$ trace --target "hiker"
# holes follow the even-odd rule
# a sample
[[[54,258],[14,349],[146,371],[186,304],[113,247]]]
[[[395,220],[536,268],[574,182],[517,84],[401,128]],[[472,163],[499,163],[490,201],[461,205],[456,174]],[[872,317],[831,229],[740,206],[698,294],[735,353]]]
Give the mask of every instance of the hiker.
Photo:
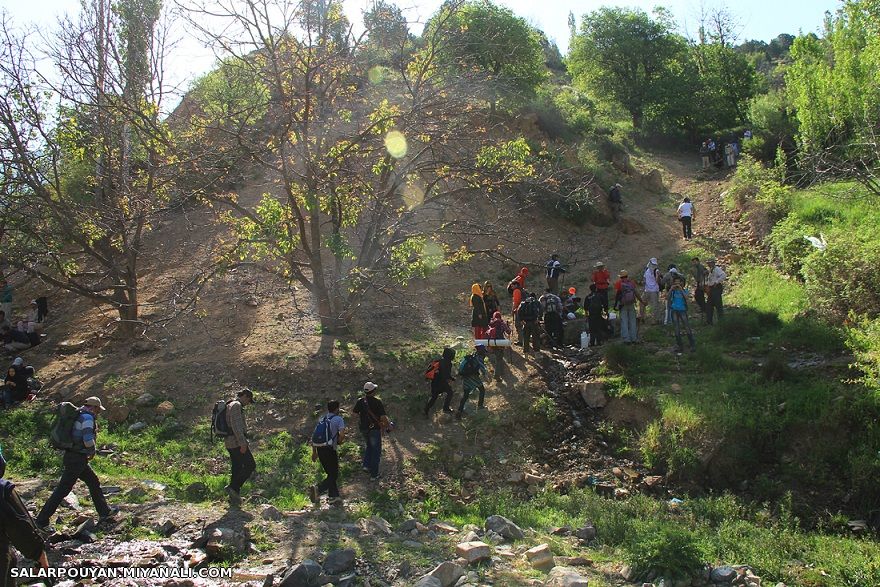
[[[28,559],[35,561],[44,569],[48,569],[48,563],[46,555],[44,539],[40,534],[29,512],[15,489],[15,485],[5,478],[6,461],[0,450],[0,587],[12,587],[16,586],[16,580],[12,575],[12,570],[18,566],[18,560],[13,547]]]
[[[452,362],[455,357],[455,350],[447,347],[443,351],[441,359],[439,361],[439,370],[435,376],[431,380],[431,396],[426,405],[423,412],[425,417],[429,418],[429,412],[440,395],[445,394],[443,410],[446,413],[452,413],[451,402],[453,391],[451,386],[451,382],[456,380],[452,374]]]
[[[628,277],[628,272],[622,269],[619,273],[619,279],[615,282],[614,286],[616,294],[615,299],[614,309],[619,312],[619,319],[621,327],[621,336],[625,344],[636,344],[638,340],[637,318],[635,306],[636,300],[644,306],[644,302],[638,293],[636,283]]]
[[[706,279],[706,285],[708,297],[706,305],[706,320],[707,324],[713,324],[713,319],[716,312],[719,320],[723,317],[723,303],[722,299],[724,283],[727,278],[726,274],[720,267],[716,266],[716,261],[713,257],[712,259],[707,260],[708,272]]]
[[[735,149],[734,144],[729,142],[725,145],[724,150],[725,160],[726,166],[730,168],[736,166],[736,158]]]
[[[556,348],[563,346],[563,336],[564,332],[562,319],[563,313],[563,306],[560,298],[552,292],[549,287],[539,299],[543,316],[544,329],[547,334],[551,347]]]
[[[570,287],[567,292],[563,292],[562,302],[563,300],[563,309],[565,314],[576,314],[578,310],[582,307],[581,303],[582,301],[581,297],[577,296],[577,291],[575,287]]]
[[[481,286],[477,283],[472,284],[472,295],[469,304],[472,308],[472,320],[471,324],[473,328],[475,339],[483,339],[485,336],[485,331],[488,327],[489,319],[483,297],[483,292]]]
[[[558,259],[558,254],[552,254],[550,261],[549,259],[545,265],[546,269],[546,278],[548,289],[554,294],[558,294],[559,290],[559,283],[560,277],[565,275],[566,271]]]
[[[678,217],[682,225],[683,234],[684,240],[692,240],[692,223],[695,213],[695,209],[689,197],[685,197],[677,209]]]
[[[379,467],[381,454],[382,434],[390,429],[390,425],[383,402],[375,394],[378,387],[375,383],[367,381],[363,387],[364,395],[356,402],[353,412],[359,415],[359,429],[365,442],[362,460],[362,469],[370,475],[371,480],[376,481],[380,479]]]
[[[0,310],[3,311],[6,318],[11,321],[13,314],[13,288],[5,278],[0,280]]]
[[[609,289],[611,281],[611,276],[609,272],[602,261],[597,261],[594,266],[594,270],[592,274],[592,282],[596,287],[596,294],[603,299],[603,306],[605,311],[607,312],[609,308]]]
[[[522,337],[523,349],[525,353],[530,352],[530,341],[535,351],[540,351],[540,334],[538,328],[538,322],[541,312],[541,305],[538,301],[535,293],[529,293],[525,300],[522,301],[517,311],[517,316],[522,328]]]
[[[710,164],[709,157],[709,150],[707,141],[703,141],[699,151],[702,161],[702,170],[708,169]]]
[[[586,307],[588,315],[588,324],[590,336],[590,346],[597,346],[602,344],[607,337],[608,333],[608,325],[604,315],[607,298],[607,289],[604,295],[600,293],[595,283],[590,284],[590,294],[587,298],[586,303]]]
[[[483,298],[487,316],[493,316],[495,312],[501,309],[500,302],[497,294],[495,293],[493,285],[489,281],[485,281],[483,288]]]
[[[664,324],[672,324],[672,320],[671,307],[670,303],[671,299],[669,293],[676,279],[680,279],[681,281],[682,287],[684,287],[686,280],[685,276],[678,270],[675,264],[669,264],[667,267],[667,271],[663,276],[661,282],[661,290],[665,290],[667,292],[665,304],[665,315]]]
[[[238,505],[241,499],[240,494],[241,488],[254,472],[256,467],[255,461],[249,446],[243,408],[254,403],[253,393],[249,388],[244,388],[237,393],[237,399],[228,402],[225,412],[226,423],[229,434],[224,439],[224,444],[230,456],[231,470],[229,484],[223,488],[227,494],[232,505]]]
[[[320,420],[313,435],[312,444],[312,461],[319,460],[326,477],[318,484],[309,487],[309,497],[313,504],[319,504],[320,495],[326,491],[328,495],[328,503],[332,505],[338,505],[342,503],[342,499],[339,494],[338,482],[339,470],[338,445],[345,441],[345,422],[339,414],[340,404],[338,400],[330,400],[327,404],[327,412]]]
[[[78,480],[83,481],[87,486],[92,500],[99,517],[99,524],[113,518],[118,512],[120,508],[108,504],[102,490],[98,477],[88,463],[96,454],[98,428],[96,424],[97,416],[105,410],[99,397],[91,396],[85,400],[84,405],[80,407],[70,432],[71,448],[65,450],[62,462],[63,470],[58,484],[37,516],[36,521],[38,527],[49,533],[54,532],[50,525],[50,520],[63,500],[72,490]]]
[[[528,269],[523,267],[515,278],[510,281],[508,285],[508,291],[512,296],[512,315],[514,319],[514,326],[517,332],[517,338],[516,345],[522,345],[522,325],[519,320],[517,311],[522,301],[525,284],[525,279],[528,275]]]
[[[640,300],[641,304],[639,317],[645,321],[646,313],[646,307],[650,304],[652,311],[652,316],[653,324],[657,325],[662,323],[664,310],[660,302],[660,286],[662,278],[662,274],[658,267],[658,262],[656,258],[651,258],[646,266],[644,273],[644,298]]]
[[[494,314],[489,326],[487,333],[487,340],[498,340],[509,339],[511,334],[511,329],[507,322],[503,319],[501,312],[497,310]],[[494,347],[491,349],[490,360],[492,361],[494,369],[494,381],[500,381],[505,368],[504,357],[505,347]]]
[[[485,388],[482,382],[482,375],[488,375],[488,371],[485,366],[484,361],[487,355],[487,349],[485,345],[479,344],[476,347],[474,352],[465,356],[460,363],[458,373],[462,378],[463,395],[455,418],[459,420],[462,418],[465,406],[471,393],[475,390],[479,390],[478,409],[484,409],[485,393]]]
[[[0,328],[0,341],[6,350],[12,352],[29,348],[32,346],[31,342],[32,342],[27,333],[4,326]]]
[[[619,216],[622,210],[622,199],[620,190],[622,186],[620,183],[616,183],[609,191],[608,195],[612,216],[615,221],[619,219]]]
[[[681,332],[683,328],[686,333],[689,341],[691,352],[695,351],[695,342],[693,333],[689,324],[687,309],[687,299],[689,292],[684,287],[684,283],[683,279],[680,275],[676,275],[673,280],[673,284],[668,293],[669,305],[671,313],[671,320],[674,325],[675,331],[675,336],[678,353],[683,353],[683,347]]]
[[[7,408],[11,407],[15,404],[26,400],[29,392],[28,376],[22,357],[16,357],[12,364],[8,369],[4,382],[4,390],[3,397],[4,403]]]
[[[694,298],[701,313],[705,315],[706,307],[706,301],[705,297],[706,289],[706,280],[708,276],[708,270],[705,266],[701,264],[698,257],[693,257],[691,272],[694,277]]]

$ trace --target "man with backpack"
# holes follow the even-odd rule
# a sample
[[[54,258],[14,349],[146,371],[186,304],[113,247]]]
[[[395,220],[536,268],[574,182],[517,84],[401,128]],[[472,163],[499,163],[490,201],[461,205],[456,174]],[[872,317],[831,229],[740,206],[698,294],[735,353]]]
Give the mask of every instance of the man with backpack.
[[[557,295],[559,291],[559,284],[560,276],[566,273],[566,271],[558,259],[558,254],[552,254],[550,261],[549,259],[545,265],[546,269],[546,278],[548,290]]]
[[[315,504],[319,503],[320,495],[326,491],[328,495],[328,504],[337,505],[342,503],[338,488],[339,462],[337,450],[339,444],[345,440],[345,422],[339,414],[340,404],[338,400],[332,400],[327,403],[327,412],[319,421],[313,433],[312,442],[312,461],[319,460],[326,476],[319,484],[310,486],[309,491],[309,498]]]
[[[635,307],[636,301],[643,304],[642,298],[639,296],[635,282],[630,279],[626,270],[619,271],[619,279],[614,285],[616,293],[614,309],[619,311],[619,319],[621,327],[621,337],[625,344],[634,344],[638,342],[637,316]]]
[[[241,499],[240,494],[241,488],[254,472],[256,465],[247,439],[246,422],[244,417],[243,408],[254,403],[253,392],[246,387],[237,393],[237,399],[227,402],[223,416],[228,433],[224,438],[224,444],[230,455],[231,467],[230,483],[224,488],[232,505],[238,505]]]
[[[391,428],[383,402],[375,394],[378,386],[372,382],[367,381],[363,386],[364,396],[359,399],[354,407],[354,413],[359,415],[359,429],[364,438],[365,444],[362,461],[362,467],[364,471],[369,473],[371,480],[376,481],[380,479],[379,467],[380,463],[382,443],[382,434]]]
[[[32,518],[17,492],[13,483],[5,479],[6,462],[0,450],[0,587],[13,587],[17,584],[12,574],[12,569],[17,567],[17,558],[12,548],[13,546],[27,558],[36,561],[44,569],[48,568],[44,539],[38,531]]]
[[[551,347],[556,348],[563,346],[563,339],[564,331],[562,319],[563,311],[563,307],[561,299],[548,288],[539,300],[542,309],[544,325]]]
[[[622,199],[620,190],[622,186],[620,183],[616,183],[608,192],[608,197],[613,220],[618,221],[622,209]]]
[[[695,342],[693,333],[690,327],[687,312],[687,300],[688,292],[684,287],[684,282],[682,277],[677,275],[673,280],[673,284],[670,289],[668,296],[672,322],[675,328],[675,335],[678,353],[683,353],[683,347],[681,331],[683,328],[688,337],[691,352],[695,351]]]
[[[530,343],[531,341],[535,351],[540,351],[540,333],[538,327],[538,323],[541,312],[541,305],[538,301],[534,293],[529,293],[525,300],[521,302],[516,312],[516,316],[522,326],[522,331],[523,349],[525,353],[530,352]]]
[[[463,387],[463,396],[460,403],[456,418],[460,420],[463,414],[465,406],[471,393],[475,390],[479,390],[478,409],[483,409],[485,397],[485,389],[481,377],[483,374],[488,375],[488,371],[485,366],[484,361],[487,355],[487,349],[485,345],[479,344],[476,348],[474,352],[465,356],[460,363],[458,373],[462,377]]]
[[[87,398],[82,406],[69,416],[61,411],[52,431],[51,440],[56,447],[64,447],[63,466],[62,474],[57,486],[37,516],[36,521],[39,528],[51,533],[50,520],[63,500],[71,491],[78,480],[83,481],[87,486],[99,518],[99,523],[112,519],[119,510],[118,507],[108,505],[97,476],[88,463],[96,454],[98,428],[96,422],[98,414],[105,410],[100,399],[93,396]],[[74,410],[75,406],[63,403],[58,410]],[[63,443],[58,439],[66,439]]]
[[[445,399],[443,409],[444,413],[453,413],[451,406],[451,402],[453,391],[450,383],[456,379],[452,374],[452,363],[455,357],[455,350],[447,347],[443,349],[442,358],[433,360],[426,375],[430,382],[430,386],[431,396],[424,409],[424,414],[425,418],[429,418],[429,412],[440,395],[445,393]]]

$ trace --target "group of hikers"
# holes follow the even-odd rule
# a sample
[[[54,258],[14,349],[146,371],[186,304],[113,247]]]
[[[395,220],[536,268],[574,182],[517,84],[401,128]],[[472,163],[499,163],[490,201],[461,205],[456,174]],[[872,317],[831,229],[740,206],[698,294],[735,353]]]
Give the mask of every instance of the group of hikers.
[[[722,143],[720,139],[717,143],[713,138],[709,138],[702,142],[700,149],[700,153],[702,161],[702,169],[705,170],[713,166],[717,168],[731,168],[736,166],[741,150],[741,144],[738,136],[730,136],[727,140]],[[744,130],[741,141],[746,142],[752,138],[752,134],[750,130]]]
[[[6,373],[0,398],[0,409],[10,409],[16,405],[29,399],[32,399],[41,386],[40,382],[35,377],[35,371],[32,366],[24,364],[24,360],[20,357],[16,357],[8,368]]]

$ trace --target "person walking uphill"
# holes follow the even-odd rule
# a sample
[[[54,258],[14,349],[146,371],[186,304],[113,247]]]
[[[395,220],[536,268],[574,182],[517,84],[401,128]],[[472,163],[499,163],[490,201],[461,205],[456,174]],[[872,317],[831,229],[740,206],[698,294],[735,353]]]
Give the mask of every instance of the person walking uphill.
[[[485,388],[482,382],[482,375],[488,375],[488,371],[485,366],[484,362],[487,355],[487,347],[481,344],[476,346],[476,348],[474,352],[464,357],[459,366],[459,374],[462,378],[463,392],[463,396],[460,402],[456,418],[460,420],[463,414],[465,406],[471,393],[476,390],[479,390],[478,409],[484,409],[485,393]]]
[[[99,523],[111,519],[120,509],[108,505],[97,476],[88,463],[96,454],[98,428],[96,422],[98,414],[105,410],[100,399],[93,396],[86,399],[83,406],[77,409],[69,434],[68,444],[62,460],[63,468],[61,477],[56,487],[36,518],[37,525],[48,532],[52,530],[50,526],[50,520],[63,500],[71,491],[78,480],[82,480],[87,486],[99,518]]]
[[[560,277],[566,273],[566,272],[559,260],[557,254],[553,254],[545,265],[546,269],[546,278],[548,289],[555,295],[559,295],[559,283]]]
[[[450,383],[456,379],[452,376],[453,361],[455,357],[455,350],[447,347],[443,351],[442,356],[439,360],[439,364],[437,371],[431,379],[431,396],[424,409],[424,416],[428,419],[430,410],[440,395],[445,393],[445,398],[443,411],[447,413],[452,413],[451,402],[453,390]]]
[[[227,427],[230,433],[223,441],[230,455],[231,467],[230,483],[224,488],[232,504],[237,505],[240,501],[240,492],[243,485],[248,480],[255,470],[256,465],[246,437],[246,425],[243,408],[254,403],[253,393],[250,389],[245,388],[237,393],[237,399],[228,403],[225,412]]]
[[[616,183],[608,192],[608,197],[613,220],[618,221],[622,209],[622,199],[620,190],[622,186],[620,183]]]
[[[726,274],[720,267],[716,266],[715,258],[707,260],[708,272],[706,280],[706,286],[708,289],[708,299],[706,305],[706,320],[707,324],[713,324],[713,319],[716,312],[719,320],[723,317],[723,303],[722,299],[724,284],[727,278]]]
[[[380,476],[379,468],[380,464],[382,441],[382,434],[389,429],[389,423],[383,402],[375,394],[378,386],[371,382],[366,382],[363,387],[364,396],[359,399],[354,407],[354,413],[359,415],[359,430],[364,438],[365,444],[362,460],[362,469],[369,473],[372,480],[378,480]]]
[[[685,240],[692,240],[692,222],[695,216],[695,209],[689,198],[685,197],[677,209],[678,217],[682,225],[683,235]]]
[[[619,271],[619,279],[614,285],[616,293],[614,309],[619,311],[619,319],[621,326],[621,337],[625,344],[634,344],[638,342],[638,332],[636,311],[635,307],[636,301],[645,304],[639,295],[635,282],[630,279],[626,270]]]
[[[320,483],[309,488],[309,498],[315,504],[319,503],[320,496],[323,492],[327,491],[330,504],[337,505],[342,503],[338,488],[339,462],[337,450],[339,444],[345,441],[345,422],[339,414],[340,403],[336,400],[332,400],[327,402],[327,412],[319,421],[314,431],[312,441],[312,461],[319,460],[326,476]]]
[[[15,587],[17,581],[12,575],[12,569],[16,568],[18,564],[17,558],[12,548],[13,546],[27,558],[37,562],[44,569],[48,568],[44,540],[39,533],[31,516],[18,494],[13,483],[5,479],[6,461],[0,451],[0,587]]]
[[[489,318],[483,298],[483,292],[481,286],[477,283],[472,284],[472,295],[469,303],[472,308],[472,325],[475,339],[481,339],[485,338],[485,332],[488,327],[489,322]]]

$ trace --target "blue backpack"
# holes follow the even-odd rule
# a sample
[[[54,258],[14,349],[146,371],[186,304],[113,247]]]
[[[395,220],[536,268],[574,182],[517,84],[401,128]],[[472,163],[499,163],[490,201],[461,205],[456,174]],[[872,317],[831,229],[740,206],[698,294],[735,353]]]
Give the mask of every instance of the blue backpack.
[[[313,433],[311,442],[313,447],[332,446],[333,440],[337,437],[332,433],[332,429],[330,424],[333,418],[338,416],[334,414],[332,415],[326,415],[320,419]]]

